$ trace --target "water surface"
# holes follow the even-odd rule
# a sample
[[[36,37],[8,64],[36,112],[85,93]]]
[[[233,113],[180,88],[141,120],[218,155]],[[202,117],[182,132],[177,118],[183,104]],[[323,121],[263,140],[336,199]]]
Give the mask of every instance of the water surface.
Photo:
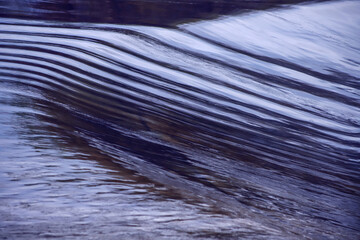
[[[71,238],[195,239],[355,239],[360,237],[360,179],[359,175],[360,161],[360,43],[358,39],[360,31],[360,4],[356,1],[339,1],[282,6],[275,4],[265,7],[237,6],[236,11],[205,11],[198,15],[177,16],[175,20],[144,23],[146,17],[138,17],[142,21],[93,19],[88,21],[77,10],[76,3],[67,18],[63,9],[53,18],[37,5],[43,2],[48,7],[61,1],[27,1],[33,11],[27,14],[14,7],[17,1],[3,1],[0,23],[0,153],[0,237],[14,239],[45,238]]]

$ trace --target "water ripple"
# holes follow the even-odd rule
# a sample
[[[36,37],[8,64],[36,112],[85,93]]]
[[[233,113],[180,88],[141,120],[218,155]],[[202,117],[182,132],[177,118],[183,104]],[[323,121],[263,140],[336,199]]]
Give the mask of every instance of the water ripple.
[[[37,193],[46,204],[46,216],[57,216],[57,222],[70,218],[68,206],[80,215],[72,220],[79,230],[86,225],[95,225],[102,221],[98,211],[112,223],[100,227],[107,233],[112,225],[120,226],[127,236],[139,237],[136,232],[153,232],[153,236],[191,238],[223,237],[268,238],[350,238],[359,232],[360,107],[360,45],[354,39],[359,30],[360,17],[351,9],[360,9],[360,5],[355,0],[299,6],[284,9],[238,15],[168,28],[106,24],[40,22],[0,18],[0,70],[2,126],[0,146],[9,147],[2,162],[1,184],[9,184],[0,193],[0,201],[15,208],[18,214],[25,211],[40,222],[41,207],[34,197]],[[4,207],[0,209],[6,216],[6,223],[0,225],[17,235],[29,236],[42,229],[32,230],[22,224],[19,217],[10,216]],[[352,22],[345,22],[340,18],[347,11]],[[71,200],[72,192],[77,189],[76,202]],[[25,193],[27,201],[19,194]],[[58,236],[49,234],[43,238]],[[89,234],[91,229],[80,234]],[[121,218],[114,213],[122,213]]]

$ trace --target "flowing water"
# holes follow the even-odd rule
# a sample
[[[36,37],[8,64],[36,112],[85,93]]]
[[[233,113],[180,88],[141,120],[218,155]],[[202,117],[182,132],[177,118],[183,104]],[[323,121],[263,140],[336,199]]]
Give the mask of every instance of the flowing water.
[[[176,1],[172,2],[134,1],[103,1],[102,6],[93,1],[0,1],[0,238],[5,239],[270,239],[360,239],[360,1],[339,1],[315,2],[281,6],[269,2],[259,3],[247,1]]]

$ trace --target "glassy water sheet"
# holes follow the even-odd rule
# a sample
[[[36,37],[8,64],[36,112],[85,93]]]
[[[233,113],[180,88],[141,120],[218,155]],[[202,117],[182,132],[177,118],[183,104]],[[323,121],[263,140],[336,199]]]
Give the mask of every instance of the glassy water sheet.
[[[360,31],[359,1],[335,1],[254,12],[207,21],[184,24],[172,29],[144,26],[36,21],[1,18],[0,23],[0,237],[11,239],[54,238],[157,239],[360,239],[359,155],[360,151],[360,86],[359,82],[360,46],[358,39]]]

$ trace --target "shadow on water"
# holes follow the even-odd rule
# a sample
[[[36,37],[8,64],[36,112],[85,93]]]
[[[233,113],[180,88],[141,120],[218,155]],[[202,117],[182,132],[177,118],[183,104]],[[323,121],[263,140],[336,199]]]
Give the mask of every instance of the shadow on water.
[[[167,1],[161,0],[157,1],[141,0],[110,0],[106,1],[90,0],[13,0],[9,1],[0,1],[0,17],[4,17],[41,20],[73,22],[111,23],[126,24],[132,24],[162,26],[174,26],[178,23],[215,18],[220,15],[235,13],[239,13],[240,11],[263,10],[285,4],[291,4],[305,2],[309,2],[309,0],[279,0],[275,1],[267,0],[256,1],[242,0],[239,1],[235,0],[199,0],[195,1],[189,0],[183,0]]]

